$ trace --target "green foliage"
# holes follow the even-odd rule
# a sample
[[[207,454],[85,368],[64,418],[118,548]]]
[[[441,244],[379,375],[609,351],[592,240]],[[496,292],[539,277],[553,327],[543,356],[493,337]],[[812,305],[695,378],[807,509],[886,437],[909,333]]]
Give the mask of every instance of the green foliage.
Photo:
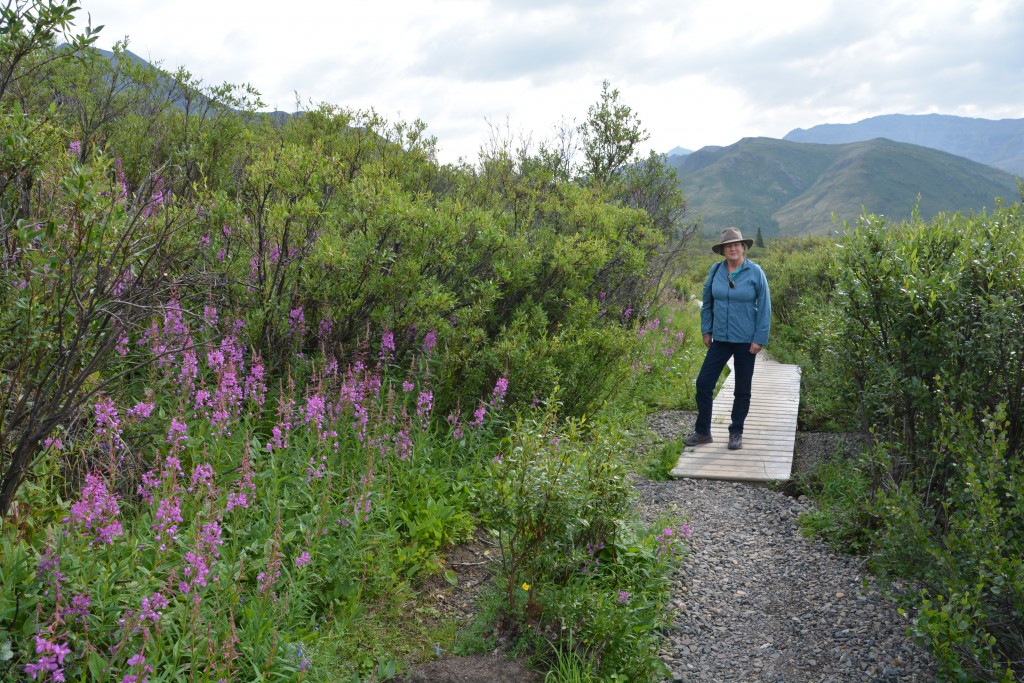
[[[838,308],[836,284],[838,240],[834,238],[807,237],[772,241],[771,247],[757,254],[757,261],[766,272],[772,291],[772,333],[770,353],[776,360],[801,366],[801,401],[799,417],[801,429],[837,431],[868,428],[860,418],[856,404],[848,399],[855,390],[850,378],[842,369],[843,356],[846,343],[842,329],[842,321]]]
[[[526,633],[561,632],[561,624],[586,638],[604,679],[641,680],[656,669],[656,641],[669,585],[665,577],[679,553],[663,530],[660,536],[633,528],[621,444],[610,429],[589,427],[603,405],[628,405],[635,368],[648,366],[648,381],[682,386],[688,363],[666,352],[678,330],[650,314],[662,275],[675,251],[693,233],[672,171],[659,156],[638,157],[639,122],[607,87],[594,113],[592,150],[603,150],[606,166],[588,177],[578,177],[566,154],[495,148],[477,166],[440,166],[423,122],[390,122],[373,112],[319,105],[285,121],[256,114],[260,98],[248,85],[208,86],[185,69],[169,72],[136,61],[121,42],[108,57],[88,48],[92,34],[66,36],[78,3],[10,3],[4,8],[0,95],[0,222],[6,227],[0,264],[0,465],[4,572],[0,580],[0,668],[25,676],[42,664],[31,635],[67,650],[62,669],[74,680],[147,675],[146,666],[167,678],[369,680],[393,674],[401,662],[427,657],[432,628],[446,645],[455,639],[451,624],[407,626],[416,618],[405,611],[422,584],[444,570],[444,554],[481,526],[495,530],[504,550],[502,621]],[[557,395],[561,414],[530,417],[526,405]],[[665,379],[652,380],[650,366],[665,363]],[[72,50],[55,50],[54,37],[69,39]]]
[[[503,612],[508,628],[514,625],[534,639],[549,634],[564,647],[572,647],[561,638],[576,638],[588,652],[596,673],[606,678],[618,675],[627,680],[649,680],[662,666],[657,657],[657,633],[665,616],[662,610],[671,588],[668,572],[682,550],[682,536],[688,537],[688,527],[662,528],[660,534],[635,528],[628,520],[630,493],[622,463],[613,457],[615,442],[600,438],[600,430],[582,442],[576,432],[584,426],[570,421],[558,431],[551,414],[540,420],[520,420],[494,461],[486,521],[497,530],[502,564]]]
[[[669,480],[671,471],[679,462],[680,455],[685,449],[684,443],[685,435],[681,435],[675,439],[665,443],[658,447],[654,455],[647,464],[647,468],[643,475],[655,480]]]
[[[646,322],[636,331],[641,345],[634,356],[631,395],[633,399],[648,406],[671,409],[695,410],[695,388],[693,383],[705,353],[700,333],[699,310],[694,304],[672,298],[665,298],[657,309],[651,311]]]
[[[80,6],[79,0],[11,0],[0,7],[0,103],[5,103],[4,98],[12,91],[33,78],[37,78],[54,64],[74,57],[76,53],[92,45],[97,39],[102,26],[93,28],[90,21],[82,33],[74,34],[73,29]],[[56,50],[58,37],[66,47]]]
[[[944,217],[930,224],[918,222],[902,228],[887,228],[882,220],[869,216],[844,244],[839,252],[837,291],[846,350],[840,352],[859,395],[863,419],[899,443],[906,462],[892,472],[898,482],[905,476],[920,477],[921,490],[929,501],[943,490],[952,462],[944,458],[937,462],[929,455],[941,423],[940,417],[949,407],[955,412],[970,408],[976,416],[993,411],[1000,402],[1008,403],[1010,452],[1019,453],[1024,416],[1024,361],[1015,350],[1020,329],[1024,328],[1024,266],[1016,246],[1024,232],[1019,205],[1010,205],[990,215]]]
[[[868,554],[874,547],[871,531],[877,527],[878,521],[873,513],[873,497],[870,477],[864,473],[864,464],[856,460],[834,458],[820,465],[800,481],[800,486],[813,493],[815,500],[815,509],[802,515],[798,521],[802,530],[808,536],[824,537],[834,548],[857,554]]]
[[[555,646],[553,653],[554,657],[550,669],[545,676],[544,683],[591,683],[596,680],[591,668],[589,657],[576,646],[571,632],[569,637],[563,642]]]
[[[883,552],[876,561],[877,568],[887,575],[908,576],[923,586],[919,598],[914,633],[932,644],[940,664],[951,680],[1012,680],[1024,655],[1024,644],[1020,637],[1024,623],[1024,541],[1019,524],[1024,514],[1024,471],[1020,459],[1009,456],[1009,421],[1003,406],[999,406],[979,426],[970,411],[957,413],[950,409],[942,418],[941,430],[934,448],[936,462],[948,457],[957,464],[939,513],[931,509],[907,487],[880,495],[879,509],[886,516],[878,538]]]
[[[610,88],[610,81],[604,80],[600,100],[589,108],[586,122],[580,126],[585,161],[584,174],[589,177],[597,184],[606,184],[622,171],[625,165],[633,159],[639,145],[649,138],[649,134],[641,126],[639,119],[630,107],[620,102],[618,89]]]
[[[4,468],[0,498],[0,516],[6,516],[23,477],[31,471],[40,443],[61,423],[67,423],[93,395],[128,370],[112,367],[116,348],[131,334],[138,335],[156,305],[168,298],[176,276],[176,258],[187,256],[187,250],[174,242],[176,234],[191,217],[166,199],[156,177],[132,195],[116,179],[109,159],[95,156],[82,164],[64,148],[53,149],[59,141],[51,132],[37,137],[30,128],[36,123],[16,111],[5,117],[16,152],[12,166],[6,167],[0,212],[13,226],[3,244],[6,283],[1,295],[0,329],[6,331],[0,349],[5,362],[0,387],[0,463]],[[34,191],[19,197],[18,184],[26,181]],[[44,121],[38,130],[49,131]]]
[[[857,462],[832,462],[818,469],[807,483],[819,499],[819,510],[801,520],[804,528],[850,550],[872,552],[871,566],[885,579],[909,581],[922,592],[904,597],[906,611],[915,621],[914,632],[932,646],[945,677],[955,680],[1015,680],[1024,656],[1024,604],[1021,575],[1024,476],[1020,461],[1024,370],[1018,339],[1024,323],[1024,283],[1018,247],[1024,234],[1020,204],[999,207],[992,214],[943,216],[927,223],[915,217],[909,224],[892,226],[870,215],[833,250],[809,252],[801,270],[815,279],[800,281],[784,258],[772,281],[794,294],[779,309],[784,332],[791,324],[804,330],[805,342],[793,335],[792,353],[809,357],[821,367],[805,374],[805,383],[827,388],[816,400],[819,421],[845,415],[819,397],[851,396],[860,423],[876,432],[876,447]],[[822,372],[834,376],[826,384]]]

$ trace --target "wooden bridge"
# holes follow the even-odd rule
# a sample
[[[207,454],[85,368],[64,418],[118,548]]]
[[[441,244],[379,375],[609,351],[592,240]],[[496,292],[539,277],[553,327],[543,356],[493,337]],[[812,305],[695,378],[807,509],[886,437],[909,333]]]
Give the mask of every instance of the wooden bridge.
[[[791,475],[800,391],[800,366],[782,364],[768,359],[761,353],[757,357],[753,379],[750,411],[744,425],[743,449],[732,451],[727,449],[729,424],[734,390],[734,374],[730,372],[713,403],[712,430],[713,443],[684,449],[677,464],[671,471],[672,477],[727,480],[732,481],[787,481]]]

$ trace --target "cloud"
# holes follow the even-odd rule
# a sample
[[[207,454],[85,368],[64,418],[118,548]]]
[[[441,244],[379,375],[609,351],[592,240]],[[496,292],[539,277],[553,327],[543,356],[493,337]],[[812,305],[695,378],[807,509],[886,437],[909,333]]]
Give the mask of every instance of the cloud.
[[[791,129],[829,122],[849,122],[884,113],[945,113],[991,117],[1024,117],[1024,52],[1019,46],[1024,30],[1024,4],[1016,0],[858,0],[684,0],[436,0],[341,3],[324,0],[248,0],[242,12],[236,3],[201,0],[84,0],[94,22],[107,24],[101,41],[129,34],[133,51],[173,68],[182,64],[207,83],[252,82],[270,107],[292,109],[296,92],[305,101],[374,109],[390,117],[423,118],[449,157],[473,154],[488,134],[488,121],[504,122],[544,138],[560,119],[581,120],[599,95],[601,81],[609,78],[651,133],[650,144],[657,149],[731,143],[746,135],[782,136]]]
[[[423,56],[413,68],[414,74],[473,81],[500,81],[524,78],[539,84],[547,83],[558,77],[571,77],[590,62],[599,59],[615,38],[614,25],[600,20],[600,11],[567,5],[557,5],[543,9],[505,11],[477,20],[444,27],[421,44]]]
[[[932,108],[954,108],[968,102],[1005,100],[1004,86],[1018,89],[1013,99],[1021,101],[1021,86],[990,77],[999,73],[1020,73],[1024,52],[1017,47],[1012,35],[1020,35],[1024,11],[1006,4],[981,17],[960,3],[934,4],[925,12],[905,3],[871,7],[867,12],[861,4],[837,3],[816,21],[753,43],[748,48],[716,54],[713,65],[704,59],[701,71],[744,92],[753,104],[763,107],[787,107],[797,104],[813,111],[843,106],[858,111],[900,111],[905,113]]]

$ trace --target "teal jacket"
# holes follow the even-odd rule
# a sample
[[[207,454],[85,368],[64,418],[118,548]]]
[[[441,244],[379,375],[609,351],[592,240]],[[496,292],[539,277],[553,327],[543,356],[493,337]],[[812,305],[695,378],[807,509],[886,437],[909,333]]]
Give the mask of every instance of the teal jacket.
[[[757,343],[763,346],[767,345],[770,332],[771,306],[768,282],[762,269],[750,259],[745,259],[743,265],[730,276],[725,260],[712,265],[704,286],[701,314],[701,334],[710,334],[715,341],[739,343]],[[730,278],[735,286],[729,287]]]

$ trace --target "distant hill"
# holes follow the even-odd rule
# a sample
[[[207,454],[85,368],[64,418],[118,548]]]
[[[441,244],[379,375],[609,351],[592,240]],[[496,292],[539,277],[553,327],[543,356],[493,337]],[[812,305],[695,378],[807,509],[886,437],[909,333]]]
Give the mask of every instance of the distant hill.
[[[668,163],[676,169],[679,181],[692,210],[701,214],[709,233],[731,224],[753,234],[760,226],[765,236],[779,235],[823,234],[833,231],[832,213],[840,220],[855,221],[864,210],[898,219],[909,217],[920,195],[920,214],[927,218],[943,211],[966,211],[993,207],[997,196],[1011,201],[1018,196],[1014,176],[995,168],[934,149],[881,139],[847,144],[807,144],[768,138],[746,138],[728,147],[707,147],[683,157],[669,157]]]
[[[131,61],[145,68],[162,72],[157,75],[156,79],[160,87],[168,92],[170,104],[178,108],[182,108],[185,102],[183,94],[180,90],[180,84],[175,81],[173,72],[166,71],[161,67],[151,63],[129,50],[125,50],[124,54]],[[302,114],[279,111],[261,112],[256,115],[267,117],[279,126],[290,119]],[[90,48],[116,66],[118,58],[114,52],[100,48]],[[195,102],[207,107],[210,103],[209,98],[198,92],[195,96]],[[230,108],[237,113],[242,113],[236,109]]]
[[[685,156],[693,152],[691,150],[677,146],[672,149],[665,155],[669,157],[674,156]]]
[[[933,148],[996,167],[1019,176],[1024,176],[1024,119],[1007,119],[997,120],[961,117],[937,114],[919,115],[892,114],[870,118],[851,124],[823,124],[807,129],[794,129],[782,139],[795,142],[841,144],[883,138]]]

